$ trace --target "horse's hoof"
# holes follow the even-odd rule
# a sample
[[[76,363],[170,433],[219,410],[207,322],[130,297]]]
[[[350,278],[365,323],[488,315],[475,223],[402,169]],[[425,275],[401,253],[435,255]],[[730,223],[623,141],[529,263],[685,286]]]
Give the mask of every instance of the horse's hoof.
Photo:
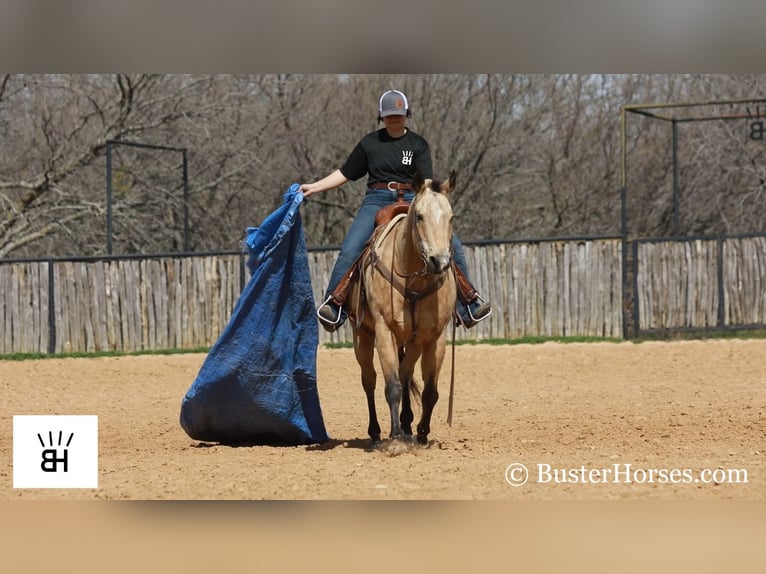
[[[392,442],[398,442],[410,444],[414,442],[414,437],[410,434],[400,433],[402,434],[390,435],[388,439]]]
[[[417,434],[417,441],[419,444],[424,446],[428,444],[428,439],[427,435],[423,435],[419,434],[418,436]]]

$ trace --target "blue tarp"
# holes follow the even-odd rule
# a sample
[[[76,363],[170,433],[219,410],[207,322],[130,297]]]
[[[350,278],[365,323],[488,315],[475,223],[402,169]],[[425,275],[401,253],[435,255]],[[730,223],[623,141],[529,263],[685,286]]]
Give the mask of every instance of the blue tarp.
[[[180,424],[190,437],[197,440],[233,444],[310,444],[328,441],[319,401],[316,373],[316,354],[318,343],[318,327],[306,249],[299,208],[304,196],[294,183],[284,195],[282,206],[267,217],[259,228],[248,228],[246,242],[249,254],[248,265],[252,275],[234,309],[228,324],[210,351],[181,404]]]

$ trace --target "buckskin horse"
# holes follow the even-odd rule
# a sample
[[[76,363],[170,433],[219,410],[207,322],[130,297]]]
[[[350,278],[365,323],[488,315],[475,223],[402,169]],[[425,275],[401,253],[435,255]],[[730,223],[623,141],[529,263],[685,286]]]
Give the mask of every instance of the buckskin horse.
[[[360,267],[352,284],[348,305],[352,324],[355,355],[361,369],[361,378],[369,412],[368,433],[374,444],[380,441],[380,429],[375,404],[376,373],[373,356],[377,352],[385,384],[385,398],[389,408],[391,421],[390,438],[411,440],[413,416],[410,397],[420,395],[422,411],[417,428],[417,443],[427,444],[433,410],[438,398],[438,381],[445,354],[446,327],[452,318],[456,300],[456,287],[451,255],[452,222],[453,216],[449,195],[455,186],[456,174],[453,169],[447,182],[425,179],[417,172],[412,182],[414,197],[409,207],[398,204],[406,214],[400,213],[387,225],[379,225],[359,263]],[[417,359],[421,359],[423,390],[419,393],[413,375]]]

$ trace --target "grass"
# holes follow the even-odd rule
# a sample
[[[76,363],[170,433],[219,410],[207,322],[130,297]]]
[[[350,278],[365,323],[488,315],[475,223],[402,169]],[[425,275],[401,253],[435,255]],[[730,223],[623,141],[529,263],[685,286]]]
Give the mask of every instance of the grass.
[[[617,338],[576,336],[570,337],[555,337],[533,336],[511,339],[456,340],[454,345],[491,345],[500,346],[534,344],[541,344],[550,342],[563,343],[631,343],[638,344],[650,341],[663,341],[668,342],[689,340],[738,339],[745,340],[766,338],[766,330],[727,330],[723,331],[682,332],[647,334],[639,338],[626,340]],[[206,353],[210,350],[207,346],[189,349],[147,350],[130,352],[110,351],[62,353],[58,354],[36,353],[19,353],[0,355],[0,360],[16,361],[52,358],[85,358],[154,355],[165,355],[199,353]],[[352,348],[352,343],[327,343],[322,346],[327,349],[335,349]]]
[[[555,337],[530,336],[514,339],[500,339],[490,338],[478,340],[455,340],[455,346],[472,345],[489,345],[502,346],[528,344],[540,344],[548,342],[571,343],[582,343],[605,342],[621,343],[626,341],[622,339],[598,337]],[[328,343],[323,346],[329,349],[352,348],[352,343],[347,343]],[[451,346],[452,342],[448,340],[447,344]]]
[[[57,354],[39,353],[17,353],[0,355],[0,361],[5,360],[16,361],[54,358],[58,359],[65,358],[86,358],[109,357],[134,356],[145,355],[168,355],[198,353],[207,353],[210,349],[204,346],[199,348],[186,349],[150,350],[134,351],[130,352],[114,351],[82,352],[61,353]]]
[[[639,338],[628,339],[601,337],[575,336],[567,337],[545,336],[530,336],[513,339],[456,340],[454,344],[458,346],[465,345],[512,345],[541,344],[550,342],[565,343],[631,343],[638,344],[651,341],[663,341],[668,342],[690,340],[728,339],[741,339],[741,340],[766,338],[766,330],[726,330],[724,331],[713,331],[658,333],[646,334]],[[345,348],[352,348],[352,343],[328,343],[324,345],[327,349]]]
[[[672,341],[695,340],[724,339],[742,339],[742,340],[766,338],[766,330],[742,330],[730,329],[732,330],[712,331],[682,332],[660,333],[646,333],[635,342],[654,341]]]

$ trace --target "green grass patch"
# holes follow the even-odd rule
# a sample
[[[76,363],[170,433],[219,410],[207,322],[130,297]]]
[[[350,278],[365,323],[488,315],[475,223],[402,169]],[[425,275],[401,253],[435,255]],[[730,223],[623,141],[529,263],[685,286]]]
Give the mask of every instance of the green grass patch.
[[[471,340],[455,341],[456,345],[510,345],[533,344],[541,344],[550,342],[565,343],[600,343],[604,342],[617,343],[626,342],[622,339],[598,337],[575,336],[571,337],[555,337],[533,336],[529,336],[516,339],[493,339]]]
[[[666,342],[695,340],[736,339],[745,340],[766,338],[766,330],[726,330],[724,331],[702,331],[658,333],[646,334],[639,338],[625,339],[617,338],[580,336],[562,337],[531,336],[512,339],[501,339],[459,340],[455,341],[456,346],[467,345],[491,345],[500,346],[538,344],[553,342],[566,344],[571,343],[629,343],[638,344],[651,341]],[[328,349],[353,348],[352,343],[327,343],[323,346]],[[450,345],[451,341],[446,342]]]
[[[17,353],[0,355],[0,360],[16,361],[45,359],[54,358],[58,359],[63,358],[86,358],[109,357],[152,355],[172,355],[179,354],[208,353],[209,347],[199,347],[201,348],[185,349],[152,350],[132,351],[134,352],[111,351],[87,352],[79,352],[52,354],[42,353]]]
[[[676,341],[704,340],[723,339],[736,339],[745,340],[766,338],[766,331],[754,329],[752,330],[734,330],[727,330],[695,331],[683,332],[651,333],[643,334],[641,338],[633,340],[636,342],[655,341],[665,341],[669,342]]]
[[[749,340],[766,338],[766,330],[728,330],[720,331],[676,332],[646,334],[641,337],[627,340],[616,338],[576,336],[570,337],[555,337],[531,336],[513,339],[506,339],[494,338],[475,340],[456,340],[454,344],[458,346],[469,345],[490,345],[499,346],[541,344],[551,342],[564,343],[633,343],[638,344],[650,341],[670,342],[692,340],[733,339]],[[0,361],[6,360],[11,361],[34,360],[52,358],[85,358],[154,355],[164,355],[206,353],[210,351],[209,346],[189,349],[148,350],[129,352],[112,351],[92,352],[79,352],[55,354],[39,353],[20,353],[0,355]],[[338,343],[326,343],[321,346],[327,349],[348,349],[353,348],[353,343],[340,342]],[[451,346],[451,340],[446,343]]]
[[[530,336],[514,339],[508,339],[492,338],[476,340],[455,340],[455,346],[472,345],[489,345],[502,346],[528,344],[540,344],[549,342],[568,343],[597,343],[601,342],[620,343],[626,342],[625,340],[616,338],[592,337],[579,336],[575,337],[555,337]],[[339,342],[341,343],[327,343],[322,346],[328,349],[353,348],[352,343]],[[451,340],[446,343],[451,346]]]

